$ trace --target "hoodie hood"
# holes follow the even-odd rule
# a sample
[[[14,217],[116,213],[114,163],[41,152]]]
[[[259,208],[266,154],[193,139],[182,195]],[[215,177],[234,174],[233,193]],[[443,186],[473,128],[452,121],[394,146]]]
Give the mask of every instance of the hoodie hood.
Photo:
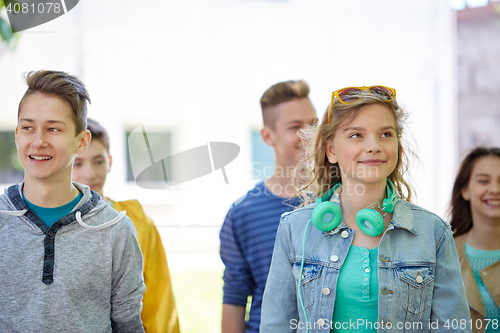
[[[100,196],[97,192],[91,191],[89,187],[85,185],[74,182],[72,183],[82,194],[82,198],[73,209],[71,213],[67,215],[56,223],[69,224],[75,221],[83,227],[90,229],[97,230],[109,227],[121,221],[126,216],[126,210],[118,213],[111,208]],[[49,229],[46,226],[35,213],[28,208],[22,197],[22,190],[24,181],[19,184],[11,186],[5,189],[5,194],[0,197],[0,217],[2,214],[14,216],[25,216],[34,222],[45,232]],[[104,222],[101,214],[104,209],[108,210],[103,215],[107,217]],[[100,218],[95,218],[98,214]]]

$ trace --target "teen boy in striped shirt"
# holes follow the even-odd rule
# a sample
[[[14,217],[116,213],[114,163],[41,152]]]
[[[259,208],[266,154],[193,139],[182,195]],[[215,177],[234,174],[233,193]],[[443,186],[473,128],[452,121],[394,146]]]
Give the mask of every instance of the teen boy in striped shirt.
[[[314,123],[316,119],[316,113],[308,97],[310,88],[304,80],[283,82],[273,85],[262,96],[261,103],[264,125],[261,134],[264,141],[275,149],[275,166],[273,175],[265,181],[258,184],[248,192],[244,200],[233,206],[228,212],[220,232],[220,256],[225,265],[224,277],[222,326],[222,333],[259,332],[262,298],[269,269],[277,230],[281,214],[292,210],[300,204],[300,199],[294,197],[295,192],[291,183],[292,170],[303,147],[297,133],[304,126]],[[245,312],[248,296],[252,296],[249,318],[245,323]]]

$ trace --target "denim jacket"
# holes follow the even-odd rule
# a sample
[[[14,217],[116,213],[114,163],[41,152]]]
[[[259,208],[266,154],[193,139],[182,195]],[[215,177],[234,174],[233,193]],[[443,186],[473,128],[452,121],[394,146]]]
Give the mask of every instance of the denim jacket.
[[[457,253],[449,224],[430,212],[403,200],[397,200],[391,223],[383,234],[378,247],[378,278],[379,286],[378,309],[378,323],[373,323],[378,332],[471,332],[470,316]],[[343,222],[335,229],[329,232],[322,232],[309,223],[305,237],[305,249],[303,253],[304,230],[316,204],[311,204],[295,211],[283,214],[279,226],[270,270],[263,298],[261,333],[306,332],[306,326],[311,332],[329,332],[334,326],[332,319],[334,309],[338,276],[354,237],[354,231]],[[301,262],[304,255],[304,267],[300,290],[307,317],[306,323],[297,292]],[[350,327],[362,332],[366,330],[366,323],[359,322]]]

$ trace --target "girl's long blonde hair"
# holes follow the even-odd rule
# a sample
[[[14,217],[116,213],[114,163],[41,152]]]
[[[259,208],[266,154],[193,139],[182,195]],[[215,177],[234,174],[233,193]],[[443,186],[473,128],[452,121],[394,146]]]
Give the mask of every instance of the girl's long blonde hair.
[[[390,102],[382,96],[365,92],[360,99],[350,104],[343,104],[335,99],[332,106],[330,123],[328,117],[329,106],[322,118],[321,123],[301,131],[300,136],[304,142],[305,152],[303,159],[298,163],[294,173],[293,182],[300,195],[304,200],[304,204],[312,202],[324,192],[342,179],[338,163],[331,164],[326,156],[326,143],[333,139],[341,124],[345,126],[352,122],[363,106],[374,104],[381,104],[387,106],[394,114],[396,126],[396,133],[398,141],[398,158],[395,169],[388,177],[393,183],[403,199],[412,201],[413,192],[409,184],[403,177],[408,172],[409,161],[406,150],[402,142],[402,132],[408,115],[398,104],[394,97]],[[311,197],[310,193],[315,194]]]

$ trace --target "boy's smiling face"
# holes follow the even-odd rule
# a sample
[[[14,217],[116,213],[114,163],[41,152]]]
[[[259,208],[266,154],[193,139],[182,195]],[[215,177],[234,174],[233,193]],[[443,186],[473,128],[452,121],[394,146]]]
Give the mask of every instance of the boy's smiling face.
[[[70,181],[73,162],[76,154],[81,154],[86,151],[90,140],[90,133],[86,130],[76,135],[71,106],[64,100],[56,96],[36,92],[25,99],[21,106],[18,121],[15,140],[19,159],[25,169],[25,180],[47,180],[54,181],[66,178]]]

